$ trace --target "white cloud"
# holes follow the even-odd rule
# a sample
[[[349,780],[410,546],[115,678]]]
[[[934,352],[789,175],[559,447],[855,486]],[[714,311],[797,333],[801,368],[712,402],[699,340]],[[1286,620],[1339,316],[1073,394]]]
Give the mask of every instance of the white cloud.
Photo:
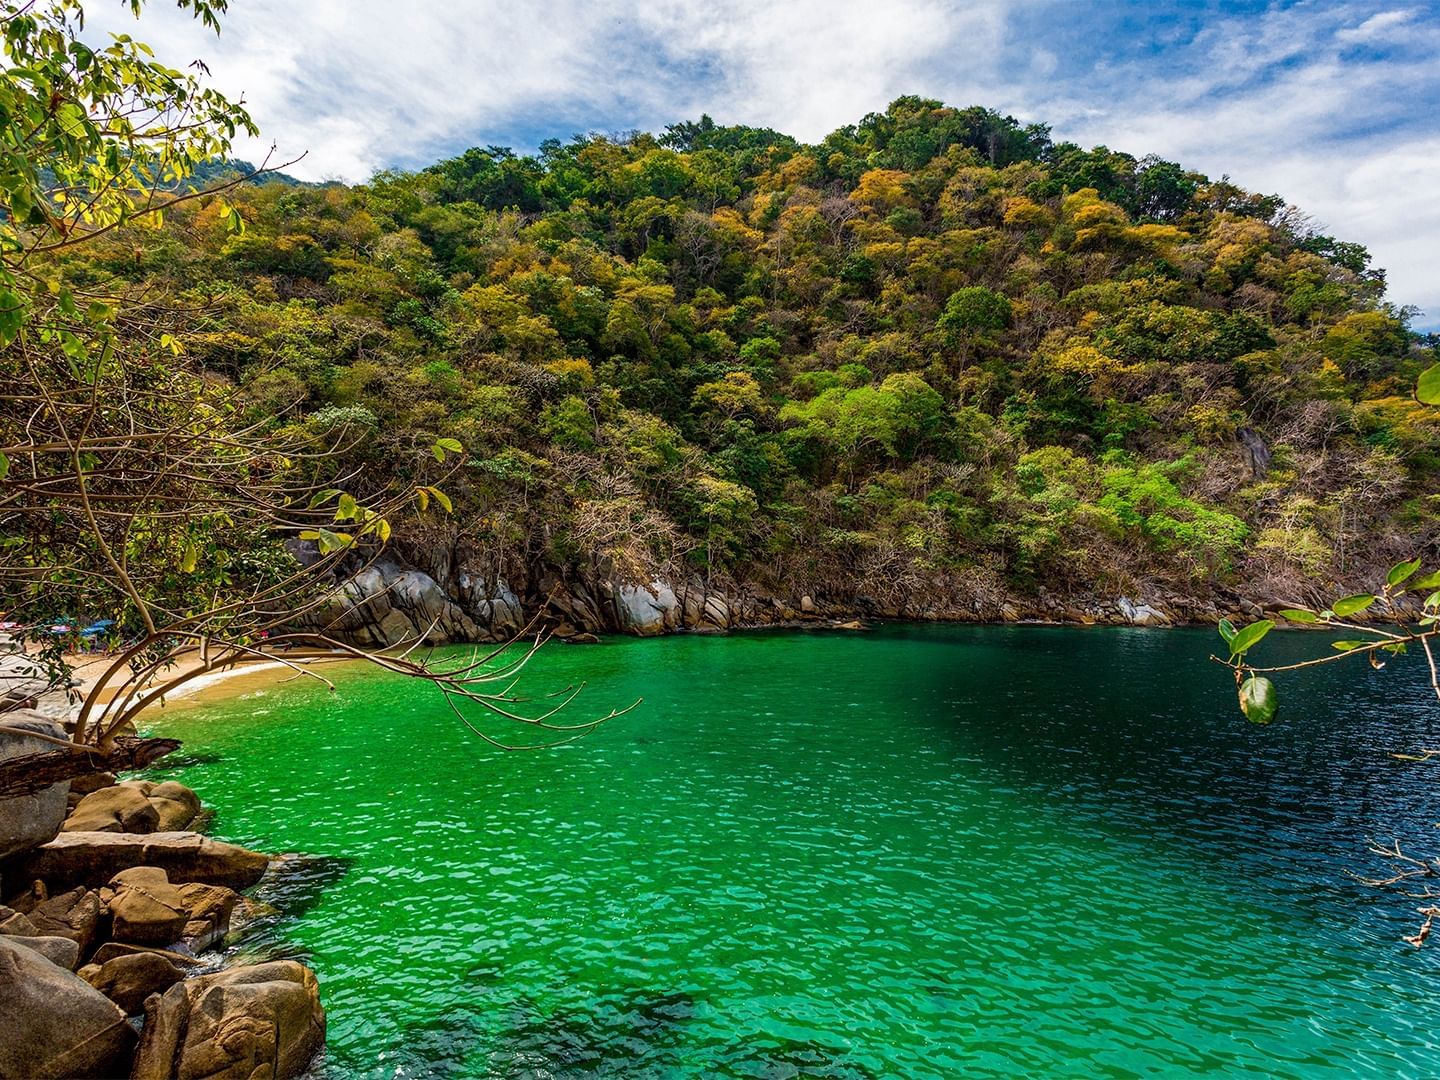
[[[1366,19],[1357,26],[1339,31],[1336,35],[1337,40],[1351,44],[1366,43],[1393,37],[1393,31],[1401,28],[1408,24],[1416,13],[1413,9],[1383,11]]]

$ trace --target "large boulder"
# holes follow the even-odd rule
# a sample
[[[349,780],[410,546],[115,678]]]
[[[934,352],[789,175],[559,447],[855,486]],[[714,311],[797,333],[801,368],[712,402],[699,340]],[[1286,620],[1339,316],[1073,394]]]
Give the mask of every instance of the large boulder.
[[[54,964],[67,970],[74,970],[77,966],[80,954],[79,946],[71,939],[57,936],[28,936],[14,935],[9,938],[14,943],[32,949]]]
[[[236,892],[223,886],[193,883],[179,885],[177,890],[187,910],[188,917],[180,938],[191,950],[198,953],[221,943],[229,931],[232,914],[239,898]]]
[[[67,807],[68,781],[61,781],[32,794],[0,798],[0,861],[21,854],[49,841],[60,831]],[[5,725],[58,738],[66,737],[65,729],[58,723],[33,710],[16,710],[4,714]],[[0,732],[0,762],[53,749],[55,744],[10,732]]]
[[[184,898],[176,887],[170,883],[164,870],[154,867],[136,867],[116,874],[102,897],[107,903],[113,917],[112,936],[117,941],[145,945],[166,945],[179,940],[190,917]]]
[[[31,936],[39,935],[41,931],[36,927],[27,914],[2,905],[0,905],[0,935]]]
[[[194,791],[176,781],[154,782],[137,780],[136,785],[157,812],[159,821],[156,831],[165,832],[180,831],[188,828],[200,812],[202,803]]]
[[[1168,626],[1172,621],[1168,615],[1156,608],[1147,604],[1135,602],[1123,597],[1117,601],[1117,607],[1124,620],[1132,625],[1141,626]]]
[[[42,1080],[126,1076],[136,1036],[121,1009],[79,977],[8,937],[0,937],[0,1076]]]
[[[83,797],[62,827],[67,832],[154,833],[159,825],[159,813],[135,784],[124,783],[102,788]]]
[[[115,956],[102,964],[90,964],[79,972],[80,976],[111,1000],[128,1015],[135,1015],[141,1012],[145,1000],[151,993],[162,993],[184,978],[184,971],[160,952],[142,951]]]
[[[190,832],[159,832],[146,835],[100,832],[64,832],[17,861],[16,876],[22,879],[42,879],[61,889],[83,884],[96,887],[107,883],[117,872],[137,866],[154,866],[165,870],[171,882],[199,882],[243,890],[257,883],[270,862],[266,855]]]
[[[325,1018],[314,973],[294,961],[280,961],[247,967],[234,968],[176,983],[162,995],[146,1001],[143,1035],[131,1076],[133,1080],[288,1080],[301,1074],[324,1043]]]
[[[82,886],[38,902],[28,913],[31,921],[41,933],[70,938],[76,942],[82,952],[86,951],[94,940],[101,913],[99,894]]]
[[[192,790],[176,782],[130,781],[100,788],[82,798],[63,825],[64,831],[139,833],[180,831],[188,827],[200,810],[200,800]]]
[[[673,590],[664,582],[657,580],[645,586],[616,585],[613,591],[617,622],[620,629],[642,636],[660,635],[676,627],[683,613],[682,607]]]

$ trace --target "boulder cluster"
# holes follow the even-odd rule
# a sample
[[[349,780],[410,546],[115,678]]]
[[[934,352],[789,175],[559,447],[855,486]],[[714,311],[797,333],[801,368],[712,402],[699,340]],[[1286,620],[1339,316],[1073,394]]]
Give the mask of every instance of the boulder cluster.
[[[196,793],[176,782],[122,781],[104,773],[0,802],[0,1080],[129,1076],[133,1080],[287,1079],[302,1074],[325,1041],[325,1018],[314,973],[291,959],[223,968],[215,951],[230,933],[232,916],[271,863],[266,855],[209,838],[194,829],[205,817]],[[41,715],[10,715],[6,723],[44,734],[62,730]],[[0,737],[0,759],[31,751],[33,740],[7,733]]]

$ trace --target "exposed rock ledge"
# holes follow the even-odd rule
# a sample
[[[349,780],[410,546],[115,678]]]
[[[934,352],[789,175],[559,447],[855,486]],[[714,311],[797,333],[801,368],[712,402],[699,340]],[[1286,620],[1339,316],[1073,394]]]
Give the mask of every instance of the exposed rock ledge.
[[[813,594],[778,597],[749,586],[708,584],[699,578],[656,580],[643,584],[622,583],[598,574],[539,574],[524,588],[459,571],[447,557],[435,574],[385,558],[350,578],[329,605],[311,614],[303,623],[367,647],[384,647],[422,637],[430,644],[504,641],[538,614],[561,639],[588,640],[588,634],[619,633],[653,636],[677,631],[708,632],[876,618],[964,622],[1031,622],[1155,626],[1251,619],[1286,604],[1260,606],[1233,596],[1192,597],[1157,588],[1135,596],[1053,595],[1042,589],[1029,598],[971,586],[962,579],[937,579],[925,593],[901,603],[882,603],[860,594],[838,597]]]

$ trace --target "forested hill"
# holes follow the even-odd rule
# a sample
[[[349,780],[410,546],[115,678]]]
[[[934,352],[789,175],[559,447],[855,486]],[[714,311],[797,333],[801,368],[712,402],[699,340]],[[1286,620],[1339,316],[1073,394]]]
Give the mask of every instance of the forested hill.
[[[1410,393],[1434,349],[1409,334],[1363,249],[1317,233],[1293,207],[1161,160],[1053,142],[1045,129],[982,110],[905,97],[811,147],[771,130],[684,122],[661,133],[546,142],[534,158],[490,146],[412,174],[382,173],[363,186],[252,186],[231,194],[248,227],[230,236],[219,204],[176,212],[159,235],[105,239],[86,258],[206,311],[183,338],[190,355],[242,388],[250,414],[314,432],[364,432],[354,453],[370,479],[440,435],[463,442],[467,463],[446,485],[456,510],[407,528],[408,545],[441,544],[467,565],[521,582],[541,568],[601,567],[633,579],[688,572],[786,595],[870,596],[889,606],[943,590],[1122,594],[1160,582],[1182,592],[1228,587],[1300,599],[1311,582],[1361,579],[1371,568],[1433,545],[1437,426]]]

